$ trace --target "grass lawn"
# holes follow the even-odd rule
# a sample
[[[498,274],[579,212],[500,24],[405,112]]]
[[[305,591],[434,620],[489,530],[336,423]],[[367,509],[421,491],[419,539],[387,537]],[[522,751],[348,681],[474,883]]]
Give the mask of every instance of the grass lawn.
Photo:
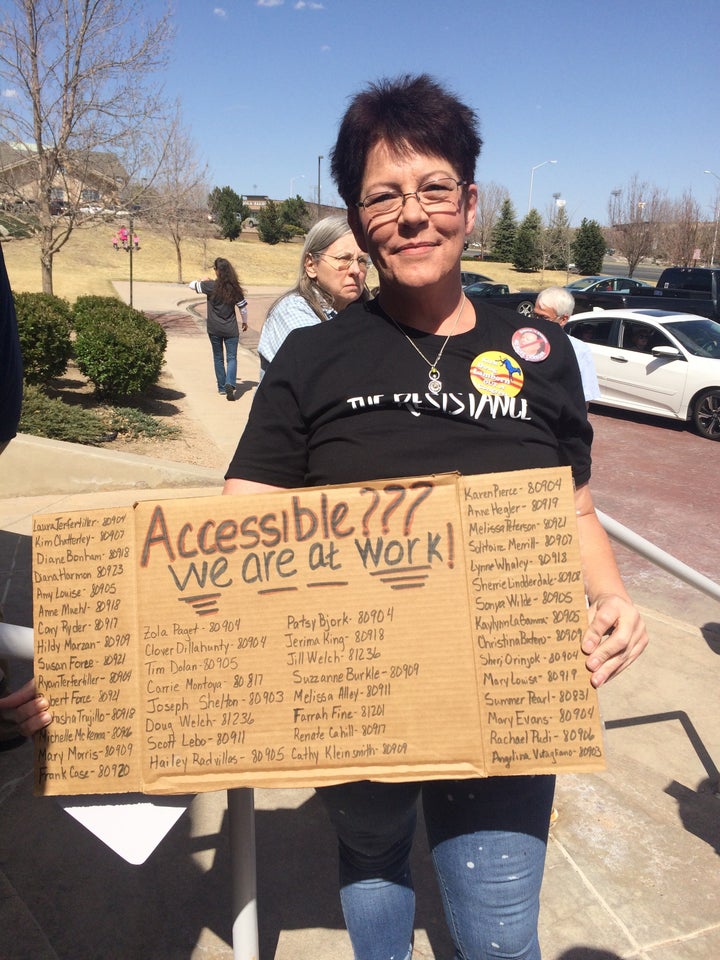
[[[283,243],[272,246],[259,242],[256,234],[245,231],[237,241],[189,237],[181,242],[182,266],[179,272],[175,248],[170,237],[140,222],[135,225],[141,248],[133,253],[133,280],[141,282],[187,282],[210,275],[212,261],[218,256],[226,257],[235,266],[242,284],[249,286],[266,285],[290,286],[295,282],[301,249],[301,242]],[[54,258],[53,269],[54,293],[72,302],[80,295],[115,295],[112,280],[127,280],[129,276],[129,254],[122,250],[114,251],[110,240],[122,222],[107,221],[76,229],[67,243]],[[3,250],[13,292],[37,292],[42,290],[38,240],[30,239],[4,241]],[[514,291],[568,283],[566,272],[520,273],[508,264],[463,260],[463,269],[489,276],[496,282],[505,283]],[[369,286],[376,284],[376,276],[372,270],[368,277]]]

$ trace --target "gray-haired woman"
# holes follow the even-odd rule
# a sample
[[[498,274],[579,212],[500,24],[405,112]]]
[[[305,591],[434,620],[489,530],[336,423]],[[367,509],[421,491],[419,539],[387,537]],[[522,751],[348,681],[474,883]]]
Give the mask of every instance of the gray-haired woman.
[[[270,307],[262,330],[258,347],[261,363],[261,378],[277,351],[291,330],[316,324],[331,318],[350,303],[368,296],[365,286],[365,280],[370,260],[358,246],[344,216],[331,216],[317,222],[307,233],[301,256],[298,278],[294,287],[285,293]]]

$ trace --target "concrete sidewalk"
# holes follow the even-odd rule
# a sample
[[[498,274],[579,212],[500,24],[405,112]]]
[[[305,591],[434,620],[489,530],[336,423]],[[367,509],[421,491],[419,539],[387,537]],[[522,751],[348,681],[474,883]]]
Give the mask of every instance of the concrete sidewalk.
[[[634,599],[643,605],[652,643],[640,662],[600,692],[607,737],[608,770],[603,774],[560,777],[558,791],[559,819],[551,831],[541,917],[543,960],[708,960],[720,955],[720,800],[715,794],[720,754],[717,684],[720,635],[709,625],[680,622],[654,611],[651,589]],[[128,865],[49,799],[32,797],[32,748],[27,744],[0,757],[0,960],[229,960],[232,956],[232,913],[226,794],[201,794],[143,866]],[[169,338],[166,366],[219,450],[217,467],[202,469],[103,452],[97,459],[85,448],[19,438],[0,457],[0,483],[15,493],[0,493],[0,597],[8,622],[32,625],[30,534],[32,513],[126,504],[136,500],[217,493],[243,424],[257,379],[258,359],[249,343],[241,351],[239,379],[250,386],[241,400],[230,404],[212,392],[210,351],[201,323]],[[256,791],[258,895],[262,960],[351,960],[338,902],[334,845],[324,814],[310,790]],[[420,831],[414,860],[418,896],[416,958],[448,960],[451,954],[427,848]],[[182,312],[198,301],[182,285],[135,283],[133,305],[148,312]],[[275,290],[250,291],[251,323],[257,324]],[[13,673],[13,687],[30,675],[27,663]]]

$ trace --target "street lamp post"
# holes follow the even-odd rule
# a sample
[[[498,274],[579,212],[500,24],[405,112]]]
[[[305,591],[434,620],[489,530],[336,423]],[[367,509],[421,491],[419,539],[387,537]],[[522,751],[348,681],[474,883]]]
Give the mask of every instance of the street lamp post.
[[[535,171],[545,165],[550,164],[556,164],[558,160],[546,160],[541,163],[536,165],[531,168],[530,183],[529,195],[528,210],[528,214],[532,208],[532,199],[534,176]]]
[[[137,200],[142,196],[146,189],[147,183],[147,178],[142,178],[142,188],[140,192],[135,194],[129,207],[129,237],[128,242],[129,264],[129,306],[133,307],[133,259],[134,237],[134,231],[133,208]]]
[[[322,155],[318,155],[318,165],[317,188],[317,217],[318,221],[320,220],[321,202],[321,162],[325,157]]]
[[[716,188],[716,197],[714,211],[714,227],[711,260],[710,266],[714,266],[718,232],[718,223],[720,216],[720,188]],[[720,176],[711,170],[705,170],[704,173],[713,176],[720,184]]]

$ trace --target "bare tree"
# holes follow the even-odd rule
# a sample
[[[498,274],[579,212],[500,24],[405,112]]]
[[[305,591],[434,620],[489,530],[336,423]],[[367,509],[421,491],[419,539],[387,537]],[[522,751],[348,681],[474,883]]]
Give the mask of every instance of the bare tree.
[[[475,226],[470,238],[472,242],[479,244],[482,259],[484,258],[491,239],[493,229],[498,219],[503,202],[508,195],[507,189],[493,182],[485,184],[478,184],[478,202]]]
[[[613,190],[609,205],[612,245],[628,261],[628,275],[632,276],[641,259],[652,254],[655,249],[659,235],[659,228],[665,217],[665,202],[664,195],[656,186],[640,181],[636,173],[624,189]]]
[[[82,207],[89,194],[124,203],[137,192],[132,159],[140,156],[143,134],[150,135],[151,122],[162,113],[157,91],[151,84],[152,75],[166,63],[166,52],[172,35],[169,6],[159,20],[148,20],[143,0],[7,0],[0,28],[0,77],[12,93],[0,118],[0,191],[21,201],[39,233],[43,291],[52,293],[53,258],[83,219]],[[64,216],[57,216],[61,194]]]
[[[206,233],[208,208],[207,200],[209,189],[207,179],[207,169],[198,158],[196,146],[190,135],[182,126],[179,107],[175,114],[158,129],[158,154],[153,161],[157,172],[148,188],[148,201],[145,212],[146,216],[154,221],[159,228],[170,236],[176,252],[178,282],[183,282],[182,267],[182,243],[191,227],[194,235]]]
[[[688,266],[696,260],[695,254],[700,246],[700,226],[699,222],[700,212],[700,207],[690,191],[685,191],[680,200],[673,201],[667,204],[667,216],[661,234],[663,251],[666,257],[673,265]]]

